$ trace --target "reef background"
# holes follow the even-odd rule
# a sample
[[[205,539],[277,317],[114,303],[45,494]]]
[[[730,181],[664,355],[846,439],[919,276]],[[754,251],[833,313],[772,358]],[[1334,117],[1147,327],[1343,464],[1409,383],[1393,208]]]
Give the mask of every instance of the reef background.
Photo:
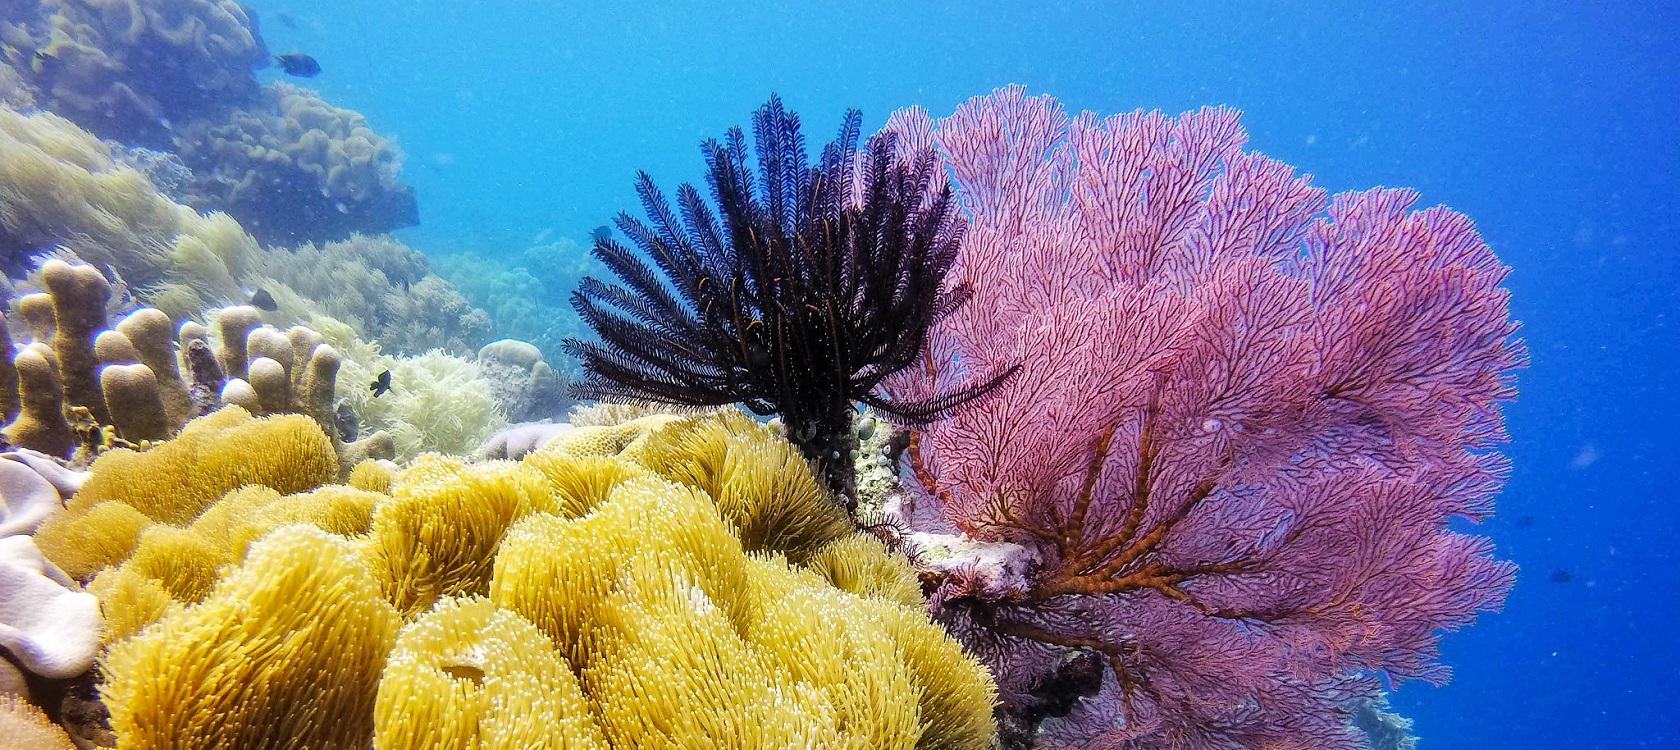
[[[446,267],[450,251],[509,257],[568,240],[584,244],[590,230],[633,202],[631,170],[646,169],[664,184],[698,178],[695,143],[731,124],[774,89],[796,110],[816,114],[859,106],[872,133],[894,109],[914,102],[943,113],[967,97],[1011,81],[1057,95],[1071,108],[1181,110],[1218,102],[1244,109],[1253,148],[1300,166],[1333,192],[1382,184],[1415,186],[1426,204],[1447,203],[1468,214],[1514,273],[1508,282],[1534,363],[1522,376],[1523,397],[1508,409],[1515,474],[1484,532],[1524,569],[1504,611],[1445,641],[1455,678],[1443,689],[1409,685],[1392,699],[1431,748],[1614,748],[1680,746],[1670,706],[1680,645],[1670,634],[1680,607],[1680,566],[1672,543],[1680,512],[1669,498],[1680,477],[1671,445],[1680,392],[1673,384],[1680,344],[1672,319],[1680,306],[1680,209],[1675,175],[1680,158],[1680,10],[1592,8],[1560,2],[1426,3],[1356,10],[1325,2],[1245,6],[1175,4],[1130,8],[1095,3],[1032,11],[1004,3],[739,6],[726,12],[714,3],[503,3],[497,4],[292,1],[251,3],[271,51],[306,50],[326,71],[306,84],[337,105],[359,110],[408,155],[402,175],[419,197],[422,224],[398,235]],[[818,118],[806,127],[823,136],[839,124]]]

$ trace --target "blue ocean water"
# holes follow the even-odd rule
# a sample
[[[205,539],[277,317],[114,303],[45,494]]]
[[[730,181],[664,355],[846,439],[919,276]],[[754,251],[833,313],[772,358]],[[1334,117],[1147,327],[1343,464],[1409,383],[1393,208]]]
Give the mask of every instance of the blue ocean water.
[[[664,185],[699,177],[698,142],[740,122],[773,90],[804,116],[813,134],[827,134],[848,106],[864,110],[866,133],[901,105],[919,104],[942,116],[964,99],[1012,82],[1100,112],[1226,104],[1244,109],[1252,147],[1297,166],[1330,190],[1403,185],[1467,213],[1513,271],[1508,283],[1533,359],[1508,415],[1515,472],[1486,531],[1523,572],[1505,610],[1445,639],[1445,658],[1457,671],[1446,687],[1406,684],[1394,698],[1428,748],[1680,748],[1680,722],[1671,706],[1680,688],[1680,554],[1679,462],[1675,456],[1680,338],[1672,320],[1680,307],[1680,6],[1664,3],[1151,3],[1147,4],[863,3],[410,3],[287,0],[255,3],[271,50],[306,50],[325,70],[307,84],[396,137],[409,157],[403,178],[418,190],[422,224],[399,234],[429,254],[517,252],[539,237],[584,238],[618,211],[635,205],[630,179],[643,168]]]

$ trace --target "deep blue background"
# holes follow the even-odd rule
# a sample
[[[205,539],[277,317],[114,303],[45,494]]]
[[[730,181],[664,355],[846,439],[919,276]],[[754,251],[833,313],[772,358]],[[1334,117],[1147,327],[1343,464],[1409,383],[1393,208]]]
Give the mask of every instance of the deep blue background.
[[[1343,3],[1080,5],[1032,11],[1003,4],[764,4],[745,11],[722,11],[725,3],[393,2],[256,2],[271,49],[309,51],[326,70],[313,84],[333,102],[360,110],[404,147],[425,224],[402,235],[428,253],[512,251],[541,234],[579,238],[632,202],[632,170],[646,168],[665,184],[698,176],[697,143],[744,119],[769,91],[779,92],[825,138],[845,107],[861,107],[872,129],[895,107],[918,103],[941,117],[964,99],[1012,81],[1101,112],[1225,103],[1244,109],[1253,147],[1297,165],[1331,190],[1409,185],[1470,215],[1514,272],[1508,282],[1534,358],[1509,417],[1516,472],[1487,531],[1524,572],[1506,610],[1445,641],[1457,677],[1445,688],[1406,684],[1395,698],[1430,748],[1680,748],[1674,703],[1680,690],[1680,576],[1674,369],[1680,362],[1674,323],[1680,285],[1676,177],[1680,154],[1680,14],[1670,2],[1591,9],[1553,2],[1348,5]],[[1566,584],[1549,580],[1560,568],[1573,574]]]

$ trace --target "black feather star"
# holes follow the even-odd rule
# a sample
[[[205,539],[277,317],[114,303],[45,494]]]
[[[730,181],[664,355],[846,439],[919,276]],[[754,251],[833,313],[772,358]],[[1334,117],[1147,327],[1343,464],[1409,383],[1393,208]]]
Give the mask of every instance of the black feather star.
[[[684,183],[676,195],[676,210],[644,171],[636,184],[647,221],[621,213],[615,223],[639,254],[609,237],[596,240],[593,251],[620,283],[586,277],[571,299],[600,341],[567,340],[567,349],[583,363],[584,375],[573,386],[577,397],[613,400],[634,399],[693,405],[741,404],[760,415],[780,415],[790,439],[820,467],[831,487],[852,503],[852,418],[858,401],[907,426],[927,424],[996,387],[1012,370],[949,392],[918,400],[892,400],[877,390],[884,378],[917,362],[933,324],[969,299],[969,288],[945,283],[961,241],[963,225],[948,187],[933,188],[938,162],[931,150],[899,155],[892,135],[875,136],[858,152],[859,112],[847,112],[838,138],[824,149],[817,165],[808,163],[798,117],[773,96],[753,117],[758,171],[751,171],[745,138],[738,127],[702,146],[716,213],[695,187]]]

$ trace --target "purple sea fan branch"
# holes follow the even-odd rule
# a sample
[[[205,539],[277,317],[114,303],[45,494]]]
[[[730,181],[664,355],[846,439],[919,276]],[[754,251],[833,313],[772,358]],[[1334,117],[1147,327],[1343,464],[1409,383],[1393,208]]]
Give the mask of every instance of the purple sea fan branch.
[[[906,454],[917,500],[975,543],[1019,545],[1025,578],[1006,598],[950,560],[928,573],[938,616],[996,663],[1007,712],[1026,722],[1046,718],[1044,686],[1063,684],[1070,654],[1095,654],[1106,667],[1101,689],[1046,725],[1045,739],[1081,747],[1358,747],[1340,707],[1370,689],[1369,674],[1443,681],[1436,645],[1441,635],[1500,605],[1514,568],[1493,558],[1488,540],[1448,530],[1448,518],[1485,516],[1506,474],[1500,405],[1514,396],[1513,372],[1525,357],[1501,284],[1506,272],[1465,217],[1442,207],[1417,210],[1410,191],[1379,189],[1329,198],[1286,165],[1248,151],[1234,110],[1067,117],[1055,100],[1012,87],[967,102],[937,124],[917,109],[894,116],[887,127],[938,150],[969,226],[952,271],[973,289],[974,299],[933,327],[923,364],[886,381],[894,396],[912,399],[985,371],[1018,366],[1015,377],[989,396],[914,434]]]

